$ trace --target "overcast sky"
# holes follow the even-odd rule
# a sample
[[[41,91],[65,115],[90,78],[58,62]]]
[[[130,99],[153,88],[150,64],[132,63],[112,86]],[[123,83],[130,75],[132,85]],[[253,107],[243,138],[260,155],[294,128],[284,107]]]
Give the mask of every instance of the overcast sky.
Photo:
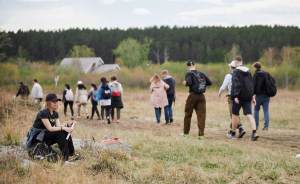
[[[238,26],[258,24],[267,25],[273,25],[275,24],[300,26],[300,0],[0,0],[0,30],[11,30],[15,31],[19,29],[25,30],[34,29],[52,30],[74,28],[74,27],[85,28],[114,28],[143,27],[167,25],[172,26],[203,26],[216,25],[229,26],[233,25]]]

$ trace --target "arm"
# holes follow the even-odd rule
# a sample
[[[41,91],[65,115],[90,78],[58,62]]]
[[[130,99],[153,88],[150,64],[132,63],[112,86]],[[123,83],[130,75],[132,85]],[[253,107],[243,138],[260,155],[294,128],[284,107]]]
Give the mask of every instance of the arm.
[[[225,77],[223,82],[219,90],[219,96],[221,96],[221,94],[225,91],[228,86],[230,82],[231,78],[230,74],[227,74]]]
[[[73,128],[63,126],[59,125],[61,126],[51,126],[51,125],[48,119],[42,119],[42,121],[44,125],[49,132],[61,131],[65,130],[64,131],[68,132],[72,132]]]
[[[207,86],[211,86],[212,84],[211,80],[204,74],[206,80],[206,84]]]
[[[186,80],[185,85],[188,86],[192,86],[193,83],[192,76],[191,72],[188,72],[185,77],[185,82]]]

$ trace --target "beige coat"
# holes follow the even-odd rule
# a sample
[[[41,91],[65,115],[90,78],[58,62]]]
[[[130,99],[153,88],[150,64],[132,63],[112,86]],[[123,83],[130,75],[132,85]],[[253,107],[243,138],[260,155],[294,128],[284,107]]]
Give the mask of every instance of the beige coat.
[[[151,95],[150,98],[150,102],[152,106],[156,108],[160,107],[162,108],[168,105],[168,102],[166,90],[167,89],[169,88],[168,84],[167,84],[161,80],[160,82],[156,83],[152,82],[150,86]]]

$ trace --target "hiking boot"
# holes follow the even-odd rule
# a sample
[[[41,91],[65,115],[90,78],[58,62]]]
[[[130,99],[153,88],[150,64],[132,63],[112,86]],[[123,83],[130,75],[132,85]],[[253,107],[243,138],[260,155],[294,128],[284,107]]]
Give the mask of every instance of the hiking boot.
[[[230,130],[227,134],[227,138],[230,139],[236,139],[236,137],[235,132]]]
[[[256,133],[252,133],[251,137],[251,141],[256,141],[259,137]]]
[[[246,132],[241,126],[239,129],[239,133],[238,138],[242,138],[246,133]]]

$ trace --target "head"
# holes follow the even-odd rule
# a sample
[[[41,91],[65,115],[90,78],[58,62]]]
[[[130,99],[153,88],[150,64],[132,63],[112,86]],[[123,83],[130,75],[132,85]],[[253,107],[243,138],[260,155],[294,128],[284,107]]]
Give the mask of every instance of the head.
[[[102,77],[100,80],[102,84],[107,84],[108,82],[106,78],[107,77]]]
[[[242,57],[240,56],[236,56],[235,58],[236,64],[237,66],[236,67],[240,66],[243,65]]]
[[[70,85],[69,84],[65,84],[65,88],[69,90],[70,89]]]
[[[112,76],[111,79],[111,81],[117,81],[117,77],[116,76]]]
[[[169,75],[168,70],[162,70],[161,72],[161,76],[163,77],[167,77],[165,76]]]
[[[49,93],[46,97],[46,107],[51,111],[57,111],[58,109],[58,101],[61,101],[61,99],[57,98],[56,94],[52,93]]]
[[[195,68],[195,63],[193,61],[189,60],[186,62],[186,63],[188,70],[195,70],[196,66]]]
[[[234,60],[229,64],[227,65],[229,66],[231,71],[235,69],[237,66],[237,62],[238,61]]]
[[[256,62],[252,65],[253,67],[253,68],[257,69],[255,70],[260,70],[261,68],[261,63],[260,62]]]
[[[97,90],[97,88],[96,84],[92,83],[91,86],[94,90]]]
[[[39,80],[35,79],[34,78],[33,83],[38,83],[38,81]]]
[[[156,83],[160,81],[161,80],[158,74],[156,74],[152,76],[150,80],[151,83]]]
[[[23,82],[19,82],[20,86],[23,86],[25,84]]]

